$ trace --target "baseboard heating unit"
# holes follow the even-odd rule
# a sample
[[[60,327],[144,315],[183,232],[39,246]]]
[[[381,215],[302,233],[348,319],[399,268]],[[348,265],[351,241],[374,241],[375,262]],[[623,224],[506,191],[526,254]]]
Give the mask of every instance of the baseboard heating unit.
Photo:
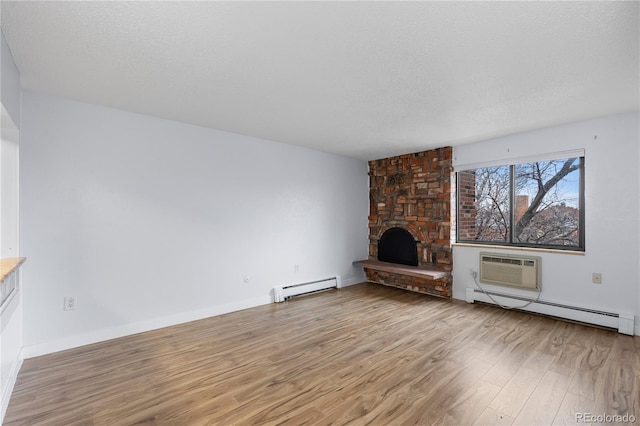
[[[274,302],[278,303],[287,300],[293,296],[296,296],[333,288],[341,288],[341,280],[340,276],[309,282],[278,287],[274,287],[273,291],[274,297]]]
[[[623,334],[634,335],[634,315],[627,313],[617,313],[607,312],[549,302],[539,300],[517,310],[532,312],[570,320],[612,328]],[[469,304],[477,301],[492,304],[499,303],[508,306],[516,306],[525,304],[531,300],[520,296],[510,295],[489,291],[485,293],[479,289],[471,288],[466,288],[466,300]],[[489,294],[495,301],[490,299]]]

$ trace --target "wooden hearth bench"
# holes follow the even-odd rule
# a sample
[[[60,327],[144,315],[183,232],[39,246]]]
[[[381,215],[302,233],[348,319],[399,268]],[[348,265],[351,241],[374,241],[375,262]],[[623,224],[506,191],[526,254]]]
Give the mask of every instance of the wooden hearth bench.
[[[369,281],[385,285],[402,288],[408,290],[447,298],[451,298],[451,272],[440,269],[435,265],[427,267],[421,266],[413,266],[384,262],[375,259],[359,260],[353,263],[362,266]]]
[[[446,277],[451,274],[448,272],[435,269],[429,269],[418,266],[411,266],[379,261],[379,260],[368,259],[355,262],[362,265],[366,269],[370,269],[417,277],[422,277],[432,279],[437,279]]]

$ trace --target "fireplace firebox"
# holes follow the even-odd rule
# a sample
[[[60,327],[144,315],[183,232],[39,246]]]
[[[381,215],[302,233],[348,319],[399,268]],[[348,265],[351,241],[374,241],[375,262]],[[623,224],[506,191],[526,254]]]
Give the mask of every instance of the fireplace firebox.
[[[394,227],[385,231],[378,243],[378,260],[393,263],[414,266],[418,266],[418,261],[417,244],[410,232],[402,228]]]

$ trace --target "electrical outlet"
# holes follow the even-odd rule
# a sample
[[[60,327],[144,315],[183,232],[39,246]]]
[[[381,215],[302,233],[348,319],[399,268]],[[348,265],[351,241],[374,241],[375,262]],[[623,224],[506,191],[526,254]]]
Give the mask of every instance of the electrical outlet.
[[[602,273],[593,273],[592,276],[592,282],[595,284],[602,284]]]
[[[77,300],[75,296],[66,296],[68,297],[64,297],[64,301],[63,308],[64,311],[76,310],[77,304]]]
[[[298,264],[295,264],[294,267],[294,272],[297,272],[295,273],[299,272],[300,269]]]

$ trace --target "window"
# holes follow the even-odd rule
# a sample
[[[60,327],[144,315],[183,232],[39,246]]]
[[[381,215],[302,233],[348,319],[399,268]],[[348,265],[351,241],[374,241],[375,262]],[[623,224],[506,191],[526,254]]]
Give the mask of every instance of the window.
[[[568,158],[486,167],[457,172],[458,194],[458,222],[457,241],[466,242],[579,250],[584,250],[584,157]]]

